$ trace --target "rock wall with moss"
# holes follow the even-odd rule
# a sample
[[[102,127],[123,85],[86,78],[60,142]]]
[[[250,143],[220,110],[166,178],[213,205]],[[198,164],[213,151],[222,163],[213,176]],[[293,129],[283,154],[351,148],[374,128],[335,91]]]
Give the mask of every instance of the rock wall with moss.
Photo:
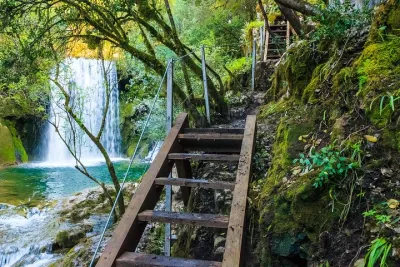
[[[8,122],[0,121],[0,166],[7,166],[28,161],[28,156],[25,150],[21,140],[17,132],[13,126]]]
[[[278,65],[272,79],[272,85],[266,95],[266,104],[262,109],[259,121],[261,129],[266,125],[272,125],[277,129],[271,144],[258,146],[256,156],[270,157],[269,169],[256,169],[252,186],[250,214],[259,218],[250,224],[249,235],[255,255],[254,266],[362,266],[371,261],[370,252],[379,241],[387,245],[388,256],[385,263],[389,266],[400,266],[399,210],[400,188],[400,34],[400,1],[390,0],[376,8],[372,25],[363,31],[349,32],[344,40],[335,40],[331,42],[303,40],[293,45]],[[265,133],[261,130],[258,138],[261,144]]]

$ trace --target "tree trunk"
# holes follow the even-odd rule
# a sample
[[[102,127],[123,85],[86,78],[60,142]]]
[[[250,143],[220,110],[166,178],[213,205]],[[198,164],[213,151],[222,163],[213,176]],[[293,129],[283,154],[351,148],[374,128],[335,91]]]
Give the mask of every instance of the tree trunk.
[[[188,90],[188,96],[189,102],[192,98],[192,95],[190,83],[186,68],[186,64],[202,81],[202,69],[189,57],[185,57],[187,58],[182,59],[182,69],[184,73],[185,82],[186,82]],[[176,49],[175,50],[177,54],[181,57],[185,55],[185,48],[184,44],[180,41],[171,10],[168,0],[164,0],[167,12],[171,26],[172,33]],[[216,103],[219,110],[218,111],[225,115],[227,111],[226,103],[225,102],[216,88],[211,78],[207,74],[207,80],[209,87],[209,91],[211,96]],[[196,113],[198,113],[196,108]]]
[[[259,6],[264,19],[264,23],[266,28],[270,34],[272,34],[271,29],[269,25],[267,12],[266,11],[262,3],[262,0],[258,0],[258,4]]]
[[[314,5],[308,3],[303,0],[275,0],[275,2],[293,10],[301,13],[308,16],[316,16],[321,14],[320,9]]]
[[[295,12],[291,9],[284,6],[280,4],[278,4],[280,10],[285,17],[290,23],[297,35],[301,37],[303,36],[302,26],[299,18]]]

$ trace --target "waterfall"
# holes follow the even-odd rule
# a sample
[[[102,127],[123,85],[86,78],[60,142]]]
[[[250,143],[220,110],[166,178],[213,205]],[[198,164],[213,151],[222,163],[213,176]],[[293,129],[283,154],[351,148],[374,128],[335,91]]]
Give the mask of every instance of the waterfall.
[[[65,60],[60,68],[57,80],[63,88],[67,91],[70,98],[70,105],[81,121],[89,130],[96,137],[102,124],[102,119],[106,104],[107,88],[109,88],[110,96],[108,112],[106,118],[104,130],[100,140],[110,157],[114,158],[120,156],[120,147],[121,139],[119,125],[119,98],[117,74],[115,62],[106,61],[102,64],[102,60],[78,58],[70,58]],[[56,165],[73,164],[74,160],[64,141],[71,146],[76,148],[76,152],[79,158],[84,162],[94,162],[103,160],[101,153],[91,140],[88,135],[84,133],[76,123],[72,122],[63,105],[65,98],[60,89],[54,82],[51,86],[51,102],[49,120],[53,125],[49,124],[48,130],[46,136],[47,163]],[[106,86],[103,65],[106,71],[108,86]],[[56,125],[63,139],[59,136],[54,125]],[[55,77],[55,70],[52,76]]]

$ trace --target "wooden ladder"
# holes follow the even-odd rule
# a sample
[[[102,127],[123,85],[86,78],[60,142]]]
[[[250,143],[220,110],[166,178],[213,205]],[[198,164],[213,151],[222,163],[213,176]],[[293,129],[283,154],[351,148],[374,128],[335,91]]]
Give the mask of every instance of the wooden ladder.
[[[180,114],[152,164],[144,176],[141,183],[116,228],[111,239],[106,246],[96,266],[104,267],[115,266],[121,267],[136,266],[177,266],[218,266],[231,267],[240,266],[242,245],[244,230],[248,186],[251,175],[251,168],[255,145],[256,125],[256,116],[247,116],[245,129],[220,129],[216,128],[204,129],[188,129],[188,115],[184,113]],[[139,253],[135,252],[137,246],[148,222],[158,222],[176,224],[186,224],[227,229],[227,235],[224,254],[222,262],[177,258]],[[160,199],[161,194],[165,185],[180,186],[184,203],[188,203],[191,187],[233,190],[233,195],[230,216],[215,214],[184,213],[160,211],[153,210]],[[191,170],[190,161],[217,161],[238,162],[236,182],[210,181],[199,179],[193,179]],[[168,178],[174,165],[176,166],[178,178]]]

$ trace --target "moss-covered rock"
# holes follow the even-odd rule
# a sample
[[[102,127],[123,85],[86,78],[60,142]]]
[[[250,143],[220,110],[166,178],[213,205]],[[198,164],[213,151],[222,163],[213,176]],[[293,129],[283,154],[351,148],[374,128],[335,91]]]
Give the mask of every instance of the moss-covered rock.
[[[300,98],[302,95],[304,90],[310,82],[315,66],[316,68],[315,52],[312,47],[312,43],[304,40],[298,43],[286,52],[286,55],[278,66],[272,78],[272,86],[267,92],[267,100],[277,100],[286,94]]]
[[[271,167],[265,180],[261,181],[261,192],[258,198],[259,220],[260,234],[265,238],[264,242],[260,242],[258,250],[270,255],[266,257],[261,257],[261,266],[273,266],[267,261],[274,257],[297,257],[305,259],[309,257],[312,252],[311,245],[317,243],[319,235],[322,231],[330,229],[339,215],[338,209],[332,210],[329,206],[331,199],[325,188],[316,190],[313,186],[316,174],[312,171],[306,175],[298,176],[292,175],[293,161],[304,149],[305,143],[298,138],[307,135],[315,131],[316,123],[316,110],[303,110],[298,106],[289,114],[294,115],[281,118],[276,134],[275,141],[272,148],[273,152]]]
[[[90,225],[78,225],[77,227],[70,229],[68,229],[68,231],[63,230],[59,232],[56,236],[55,240],[55,244],[53,245],[53,249],[62,249],[71,248],[78,244],[86,235],[86,233],[92,230],[92,226]]]
[[[18,163],[27,162],[28,160],[28,156],[18,135],[14,127],[8,123],[2,122],[0,120],[0,166],[4,166],[11,165]]]
[[[0,124],[0,166],[3,165],[11,165],[16,163],[15,149],[14,147],[13,138],[10,131],[7,126]]]

